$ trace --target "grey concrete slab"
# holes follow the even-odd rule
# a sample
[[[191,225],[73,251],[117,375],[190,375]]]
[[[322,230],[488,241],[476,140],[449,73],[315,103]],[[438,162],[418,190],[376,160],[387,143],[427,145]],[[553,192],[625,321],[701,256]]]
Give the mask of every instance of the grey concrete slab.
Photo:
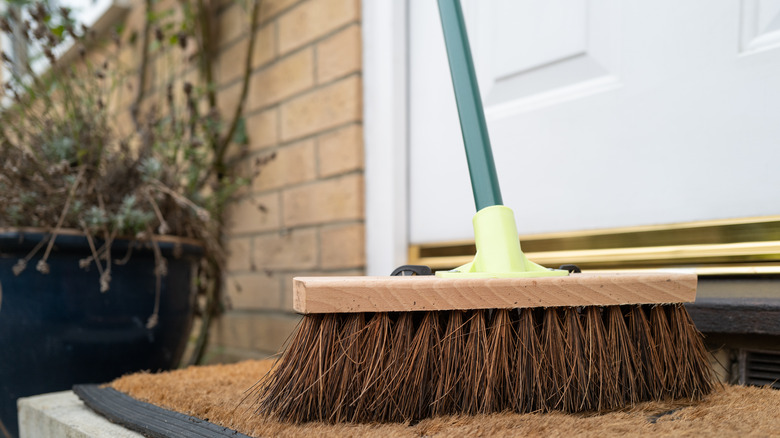
[[[18,409],[20,438],[60,437],[71,438],[143,438],[142,435],[110,422],[90,409],[71,391],[64,391],[18,399]]]

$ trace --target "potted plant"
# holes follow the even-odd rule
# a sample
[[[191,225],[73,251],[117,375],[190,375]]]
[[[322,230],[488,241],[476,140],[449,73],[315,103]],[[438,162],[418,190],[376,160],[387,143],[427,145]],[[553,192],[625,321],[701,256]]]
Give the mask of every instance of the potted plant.
[[[11,75],[3,85],[4,98],[0,114],[0,349],[0,419],[12,433],[16,429],[16,397],[70,388],[75,383],[108,381],[130,371],[167,369],[179,364],[191,330],[197,294],[206,295],[205,316],[215,313],[224,250],[220,238],[223,211],[228,200],[248,179],[234,175],[224,161],[229,145],[243,140],[241,113],[248,83],[245,76],[242,98],[231,120],[223,121],[216,107],[216,94],[210,83],[210,49],[206,47],[209,11],[187,9],[188,22],[172,25],[165,13],[153,13],[152,0],[146,0],[147,18],[141,33],[125,39],[116,34],[107,44],[73,22],[67,9],[53,10],[45,4],[28,5],[25,13],[1,18],[0,31],[22,33],[50,65],[41,72],[3,52],[2,59]],[[139,65],[121,65],[119,51],[123,41],[134,41],[142,46]],[[166,76],[149,85],[148,74],[151,59],[173,66]],[[182,72],[194,64],[200,71],[203,85],[186,81]],[[71,44],[76,59],[65,62],[54,55],[64,43]],[[132,123],[120,127],[116,117],[128,109]],[[206,16],[199,26],[190,25],[194,18]],[[256,25],[257,1],[250,15]],[[251,66],[252,38],[246,61]],[[98,48],[101,55],[92,56],[90,48]]]

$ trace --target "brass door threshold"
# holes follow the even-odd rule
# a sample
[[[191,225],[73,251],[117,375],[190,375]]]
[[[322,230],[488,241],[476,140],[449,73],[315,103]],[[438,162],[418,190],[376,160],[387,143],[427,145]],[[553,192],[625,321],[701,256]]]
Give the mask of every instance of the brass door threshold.
[[[549,267],[572,263],[589,270],[683,268],[704,275],[757,275],[780,274],[780,216],[696,222],[674,224],[527,235],[519,236],[524,251],[531,260]],[[436,270],[450,269],[471,261],[476,250],[473,241],[457,241],[411,245],[409,249],[409,263],[427,265]]]

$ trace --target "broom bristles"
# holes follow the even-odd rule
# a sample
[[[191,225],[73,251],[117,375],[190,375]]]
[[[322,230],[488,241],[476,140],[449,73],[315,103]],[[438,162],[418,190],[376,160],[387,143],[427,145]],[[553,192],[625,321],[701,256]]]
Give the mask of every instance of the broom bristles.
[[[513,361],[514,357],[511,353],[516,350],[517,336],[511,320],[509,309],[494,310],[488,329],[488,354],[485,397],[481,411],[486,413],[507,410],[516,410],[516,400],[514,396],[515,390],[515,384],[512,374]]]
[[[464,323],[464,311],[455,311],[447,312],[446,330],[441,341],[441,352],[439,366],[439,376],[435,398],[431,408],[434,415],[444,415],[456,413],[459,409],[462,396],[462,386],[465,348]]]
[[[623,402],[618,386],[618,381],[616,377],[616,367],[612,365],[608,352],[607,334],[603,319],[601,308],[595,307],[587,307],[584,312],[585,316],[584,330],[585,334],[585,341],[586,361],[588,369],[587,374],[587,397],[589,409],[601,411],[619,406]]]
[[[364,347],[368,353],[367,359],[362,377],[361,389],[355,402],[355,418],[377,416],[376,406],[372,404],[378,397],[385,384],[382,380],[384,376],[391,345],[391,321],[387,312],[373,314],[366,328],[366,334]]]
[[[543,395],[541,408],[546,411],[553,410],[562,410],[567,388],[567,363],[565,355],[565,343],[562,329],[560,325],[560,318],[556,309],[550,308],[544,310],[541,337],[542,352],[541,356],[540,373]]]
[[[694,400],[700,399],[712,391],[714,387],[714,378],[707,352],[700,335],[692,337],[691,333],[699,334],[688,312],[682,304],[669,306],[668,313],[672,335],[677,355],[677,362],[675,368],[677,375],[677,384],[673,398],[684,398]]]
[[[411,312],[305,315],[289,345],[270,372],[255,386],[254,413],[289,422],[411,422],[438,415],[461,414],[486,414],[503,411],[526,412],[562,410],[568,412],[616,409],[643,401],[670,398],[700,399],[713,390],[713,377],[701,334],[696,330],[683,304],[538,309]]]
[[[537,329],[537,324],[534,318],[533,309],[521,309],[517,323],[517,343],[516,356],[514,360],[515,367],[513,371],[516,383],[516,411],[522,413],[533,412],[541,409],[544,392],[542,388],[540,375],[541,351]]]
[[[664,394],[675,394],[677,391],[677,375],[674,371],[677,360],[677,351],[674,347],[671,330],[663,306],[653,306],[650,311],[650,323],[656,356],[659,361],[658,368],[658,382],[661,392],[658,394],[662,399]]]
[[[483,405],[483,400],[487,387],[487,361],[488,357],[487,344],[487,330],[484,310],[474,310],[467,325],[468,329],[464,359],[465,364],[463,376],[461,409],[463,413],[472,415],[485,412]]]
[[[618,306],[607,307],[608,329],[608,350],[610,357],[610,364],[615,376],[618,391],[624,400],[619,404],[627,404],[632,405],[640,401],[641,395],[639,388],[635,361],[636,355],[622,311]]]
[[[584,345],[584,335],[582,326],[580,322],[580,316],[576,309],[567,307],[564,311],[565,327],[565,355],[567,366],[567,374],[568,378],[563,405],[563,410],[570,412],[574,412],[585,410],[587,406],[588,394],[588,371],[586,363],[586,355]]]

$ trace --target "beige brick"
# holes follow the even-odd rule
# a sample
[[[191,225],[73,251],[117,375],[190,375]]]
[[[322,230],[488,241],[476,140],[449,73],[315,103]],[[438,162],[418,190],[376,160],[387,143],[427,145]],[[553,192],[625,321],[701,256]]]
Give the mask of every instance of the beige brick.
[[[261,4],[260,14],[259,18],[262,23],[274,17],[278,14],[296,3],[300,2],[300,0],[263,0]]]
[[[274,29],[274,26],[269,24],[257,30],[253,57],[253,67],[257,67],[270,61],[276,56],[276,33]]]
[[[116,125],[117,132],[120,137],[126,137],[130,135],[134,130],[134,126],[131,114],[129,109],[125,109],[118,113],[114,118]]]
[[[360,78],[351,76],[330,85],[313,91],[283,104],[281,108],[281,133],[283,141],[297,138],[340,125],[349,122],[361,120],[362,102]]]
[[[282,346],[284,342],[295,329],[301,317],[294,314],[255,314],[243,312],[228,312],[220,317],[215,324],[215,332],[214,343],[221,346],[267,352],[278,351]]]
[[[360,26],[356,24],[350,26],[336,34],[323,41],[317,45],[317,83],[324,83],[353,72],[360,71],[361,67],[361,37]]]
[[[281,54],[302,46],[323,36],[329,32],[351,22],[360,20],[360,0],[309,0],[299,5],[279,18],[279,50]]]
[[[139,46],[128,46],[122,48],[119,53],[119,63],[126,68],[132,67],[132,71],[130,75],[123,80],[121,85],[117,85],[117,100],[114,104],[119,108],[124,109],[129,108],[135,98],[137,90],[137,68],[135,65],[140,56],[140,51],[136,48]]]
[[[244,233],[260,232],[278,228],[279,224],[280,194],[276,193],[269,194],[245,198],[232,202],[228,208],[225,215],[226,225],[226,233],[231,236]]]
[[[280,282],[278,277],[274,274],[263,272],[235,275],[227,277],[225,281],[225,286],[226,294],[232,309],[238,309],[242,310],[251,309],[278,309],[282,308],[281,297]]]
[[[338,269],[361,267],[365,265],[365,230],[363,224],[352,224],[322,228],[320,232],[321,240],[321,267],[324,269],[329,269],[340,268]]]
[[[288,273],[282,275],[282,309],[286,311],[293,312],[293,278],[305,276],[358,276],[365,275],[364,270],[349,269],[351,270],[343,270],[323,272],[321,271],[299,271]]]
[[[262,191],[280,187],[287,186],[313,180],[316,176],[315,151],[313,140],[307,140],[282,147],[276,151],[276,157],[267,163],[260,171],[260,173],[253,183],[253,190]]]
[[[142,39],[142,33],[144,26],[144,21],[146,17],[146,12],[144,7],[137,6],[130,9],[122,24],[125,29],[122,33],[120,40],[123,48],[129,47],[131,39],[135,37],[135,41],[134,47],[140,50],[140,42]]]
[[[215,81],[219,84],[224,84],[243,77],[245,71],[246,53],[248,49],[249,41],[249,37],[245,36],[238,41],[221,51],[216,61],[215,70]],[[255,44],[253,51],[252,67],[253,69],[269,62],[275,57],[275,33],[271,24],[258,29],[255,33]]]
[[[278,141],[278,108],[272,108],[246,117],[246,132],[250,143],[246,145],[231,144],[226,155],[227,160],[231,161],[237,158],[246,159],[246,155],[252,152],[260,151],[269,147],[276,145]]]
[[[220,89],[217,94],[217,107],[223,120],[230,120],[232,117],[239,103],[241,95],[241,83],[236,83],[226,88]]]
[[[360,20],[359,0],[310,0],[302,3],[283,15],[278,19],[280,52],[285,53],[314,40],[350,22]]]
[[[250,23],[250,15],[244,8],[240,2],[236,2],[231,6],[220,14],[218,22],[219,30],[219,41],[218,45],[223,45],[231,42],[248,31]]]
[[[313,229],[295,230],[285,233],[276,233],[254,237],[254,245],[253,260],[258,270],[288,269],[307,269],[316,265],[318,252],[317,232]]]
[[[302,91],[312,86],[314,82],[313,73],[313,52],[310,48],[285,58],[254,74],[251,79],[251,96],[247,104],[250,109],[266,106],[277,102],[285,98]]]
[[[278,141],[278,128],[279,112],[278,107],[249,116],[246,120],[246,128],[249,139],[251,151],[256,151],[264,149],[277,143]]]
[[[283,194],[283,225],[289,227],[300,225],[324,223],[339,220],[362,219],[364,214],[363,197],[364,191],[362,175],[352,174],[334,179],[322,181],[286,190]]]
[[[246,271],[250,270],[252,265],[250,247],[251,242],[250,238],[235,238],[233,239],[229,239],[226,245],[227,257],[226,268],[228,272]]]
[[[153,2],[152,10],[159,12],[167,12],[174,9],[179,9],[176,0],[160,0]]]
[[[215,72],[215,83],[223,85],[243,76],[244,71],[246,56],[249,40],[247,37],[243,37],[238,41],[231,45],[226,50],[221,51],[216,61]]]
[[[173,25],[177,23],[181,23],[184,17],[184,10],[179,6],[180,0],[157,0],[152,2],[152,9],[157,12],[162,14],[162,16],[156,24],[160,27],[164,29],[168,26]],[[143,9],[140,6],[143,2],[138,2],[139,8]]]
[[[362,169],[364,164],[363,130],[361,125],[351,125],[320,136],[318,140],[318,148],[319,176],[324,177],[331,176],[346,172]]]

